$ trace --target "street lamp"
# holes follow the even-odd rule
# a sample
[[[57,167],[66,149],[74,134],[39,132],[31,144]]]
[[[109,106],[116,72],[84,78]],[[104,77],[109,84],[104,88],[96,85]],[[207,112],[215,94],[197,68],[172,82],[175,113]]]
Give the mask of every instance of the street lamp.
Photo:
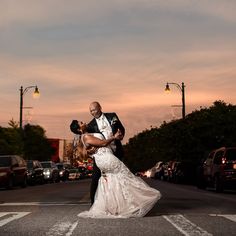
[[[182,117],[184,120],[185,116],[185,86],[183,82],[182,82],[181,86],[177,83],[169,83],[167,82],[166,86],[165,91],[170,91],[170,87],[169,86],[170,84],[174,85],[181,91],[182,95]]]
[[[24,108],[23,105],[23,97],[26,92],[31,88],[35,88],[35,90],[33,94],[34,99],[35,98],[38,98],[40,95],[39,91],[37,86],[29,86],[24,89],[23,88],[21,85],[20,92],[20,123],[19,121],[20,125],[20,129],[22,129],[22,124],[23,108]]]

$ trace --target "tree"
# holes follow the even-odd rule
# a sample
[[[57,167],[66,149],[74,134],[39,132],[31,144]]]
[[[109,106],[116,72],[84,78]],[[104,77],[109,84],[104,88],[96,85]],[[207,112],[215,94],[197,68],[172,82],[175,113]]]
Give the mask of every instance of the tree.
[[[19,123],[15,121],[14,121],[13,117],[8,123],[9,126],[16,129],[17,128],[19,128]]]
[[[54,150],[51,146],[46,137],[44,129],[38,125],[34,126],[27,124],[24,128],[23,132],[24,148],[24,155],[25,159],[33,159],[41,161],[47,160],[51,160],[51,156],[54,154]]]
[[[0,155],[12,154],[16,154],[21,155],[23,152],[23,144],[20,132],[19,133],[19,129],[15,128],[6,128],[0,127]]]
[[[196,166],[211,150],[224,146],[236,146],[236,106],[224,102],[219,100],[214,102],[212,106],[194,111],[187,115],[185,119],[174,120],[167,123],[165,120],[159,128],[151,128],[150,130],[146,130],[129,139],[129,143],[124,146],[126,162],[129,167],[134,171],[141,171],[146,170],[153,166],[158,161],[162,161],[166,162],[171,160],[189,162]]]

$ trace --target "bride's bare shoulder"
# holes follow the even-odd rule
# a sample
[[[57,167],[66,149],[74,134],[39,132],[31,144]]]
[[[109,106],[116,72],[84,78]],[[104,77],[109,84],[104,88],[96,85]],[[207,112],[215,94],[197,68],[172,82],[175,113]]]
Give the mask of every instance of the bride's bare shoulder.
[[[89,139],[94,137],[94,134],[92,133],[86,133],[84,134],[83,135],[83,139]]]

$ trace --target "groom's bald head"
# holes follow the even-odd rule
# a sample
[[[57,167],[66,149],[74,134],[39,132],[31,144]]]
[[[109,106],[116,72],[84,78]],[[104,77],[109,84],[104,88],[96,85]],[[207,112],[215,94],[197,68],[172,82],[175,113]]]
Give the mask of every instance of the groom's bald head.
[[[91,103],[89,107],[89,108],[91,115],[95,118],[99,118],[102,114],[102,108],[100,104],[98,103],[100,102],[95,101]]]

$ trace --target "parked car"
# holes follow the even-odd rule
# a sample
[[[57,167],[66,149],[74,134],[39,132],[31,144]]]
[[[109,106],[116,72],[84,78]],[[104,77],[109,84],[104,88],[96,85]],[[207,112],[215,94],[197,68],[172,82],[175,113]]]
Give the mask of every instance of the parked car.
[[[203,164],[202,168],[198,168],[198,187],[200,188],[213,187],[217,192],[221,192],[225,189],[232,189],[230,188],[236,189],[236,147],[222,147],[211,152]]]
[[[164,162],[160,161],[156,164],[156,169],[155,173],[154,178],[157,179],[163,180],[164,178]]]
[[[197,167],[195,163],[190,161],[182,161],[180,162],[176,162],[172,171],[172,177],[171,181],[175,183],[188,184],[195,184],[196,180],[196,169]]]
[[[46,182],[53,182],[51,183],[59,182],[60,180],[59,171],[55,163],[51,161],[44,161],[42,162],[41,163],[41,164],[44,170],[44,178]]]
[[[40,184],[41,184],[45,183],[44,174],[44,170],[41,164],[38,160],[27,160],[27,183],[31,185]]]
[[[1,155],[0,158],[0,186],[5,188],[10,189],[14,186],[18,186],[25,187],[27,186],[27,168],[25,160],[21,157],[16,155]]]
[[[162,161],[158,161],[153,167],[144,172],[144,176],[150,178],[158,178],[158,176],[157,172],[158,172],[160,171],[163,164],[163,163]]]
[[[168,181],[170,181],[172,174],[172,170],[171,168],[173,161],[170,161],[163,164],[164,173],[163,176],[163,180]]]
[[[56,163],[56,165],[59,170],[59,177],[61,181],[65,181],[68,180],[69,174],[69,170],[70,166],[69,164],[61,163]]]
[[[76,168],[73,168],[69,169],[69,175],[68,179],[71,180],[76,180],[80,179],[80,176],[81,174],[78,168],[74,167]]]
[[[80,166],[78,167],[80,174],[80,179],[83,179],[89,177],[90,173],[89,169],[88,171],[86,167]]]

